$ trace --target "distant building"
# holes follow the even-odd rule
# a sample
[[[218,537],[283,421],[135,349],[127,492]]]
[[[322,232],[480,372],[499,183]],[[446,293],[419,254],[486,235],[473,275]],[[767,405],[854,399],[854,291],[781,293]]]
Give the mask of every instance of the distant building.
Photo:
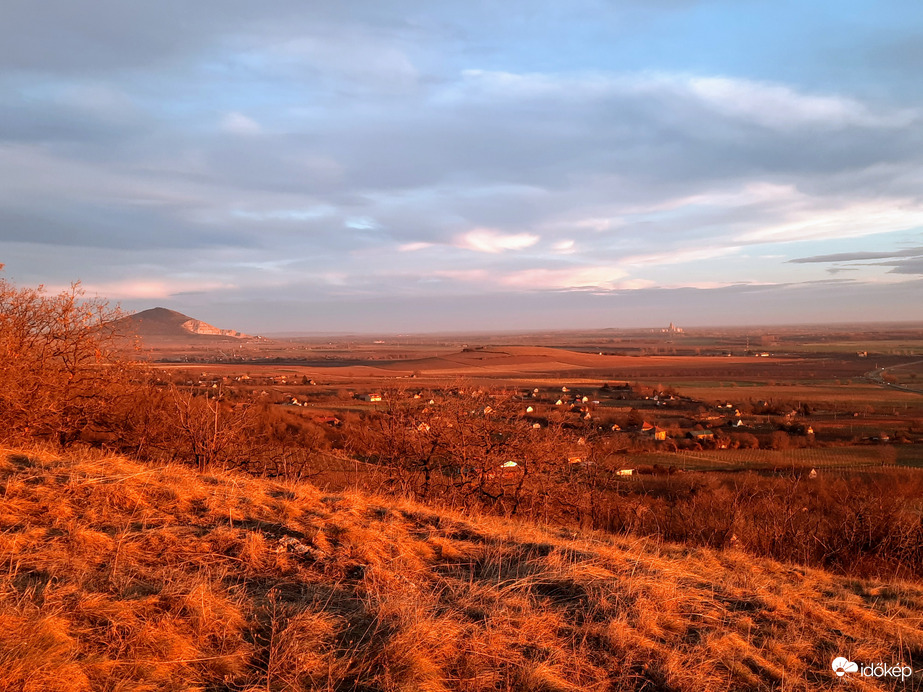
[[[687,437],[696,440],[709,440],[714,439],[714,432],[708,429],[703,429],[701,430],[692,430],[687,433]]]

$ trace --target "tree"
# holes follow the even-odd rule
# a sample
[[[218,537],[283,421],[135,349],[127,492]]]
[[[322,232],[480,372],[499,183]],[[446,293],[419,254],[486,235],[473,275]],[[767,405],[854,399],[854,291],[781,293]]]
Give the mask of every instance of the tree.
[[[19,288],[0,278],[0,413],[4,421],[4,434],[8,437],[39,436],[65,444],[75,441],[86,429],[111,427],[120,413],[120,405],[131,395],[133,364],[122,355],[128,343],[114,325],[122,313],[98,298],[86,300],[78,282],[56,295],[47,295],[43,288]]]
[[[771,433],[770,438],[770,445],[773,450],[781,450],[788,449],[791,441],[789,436],[785,431],[778,430]]]
[[[568,450],[578,445],[578,433],[552,423],[536,429],[523,410],[523,403],[508,393],[480,391],[464,386],[440,392],[438,404],[428,405],[400,390],[385,393],[386,409],[372,413],[355,432],[352,451],[372,469],[377,469],[377,480],[381,486],[426,499],[466,507],[476,506],[515,515],[525,508],[547,503],[551,489],[569,477]],[[582,456],[592,455],[589,445],[581,448]]]

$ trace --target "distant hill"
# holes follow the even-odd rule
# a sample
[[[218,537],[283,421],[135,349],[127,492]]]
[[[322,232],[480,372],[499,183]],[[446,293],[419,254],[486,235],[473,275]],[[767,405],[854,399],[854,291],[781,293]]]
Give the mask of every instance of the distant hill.
[[[229,339],[245,339],[251,336],[238,331],[218,328],[202,321],[190,317],[182,313],[161,307],[157,307],[136,313],[120,320],[118,324],[126,327],[128,331],[144,339],[153,337],[161,340],[170,339],[185,339],[201,337],[207,337]]]

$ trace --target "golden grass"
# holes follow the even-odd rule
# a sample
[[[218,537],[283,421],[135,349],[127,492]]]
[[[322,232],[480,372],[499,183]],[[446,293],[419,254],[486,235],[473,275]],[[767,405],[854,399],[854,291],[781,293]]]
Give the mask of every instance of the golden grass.
[[[755,559],[737,551],[717,552],[434,511],[405,501],[350,494],[326,494],[309,485],[270,482],[220,472],[199,474],[185,468],[146,466],[120,458],[0,452],[0,689],[25,691],[140,690],[413,690],[432,692],[446,690],[729,690],[906,689],[871,679],[838,680],[829,665],[838,654],[862,662],[902,662],[923,668],[923,588],[914,584],[865,582]]]

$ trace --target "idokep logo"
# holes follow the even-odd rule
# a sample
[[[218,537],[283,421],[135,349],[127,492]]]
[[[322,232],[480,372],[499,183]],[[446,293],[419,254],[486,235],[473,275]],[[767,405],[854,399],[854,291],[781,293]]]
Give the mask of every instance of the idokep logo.
[[[832,668],[838,677],[842,677],[847,673],[851,673],[858,672],[859,668],[858,664],[850,661],[844,657],[836,657],[832,663]]]
[[[851,661],[844,657],[837,657],[832,662],[831,667],[838,677],[842,677],[848,674],[858,673],[862,677],[869,677],[880,678],[887,677],[900,678],[902,681],[913,674],[913,670],[910,666],[898,665],[888,665],[883,663],[879,663],[866,665],[860,665]]]

